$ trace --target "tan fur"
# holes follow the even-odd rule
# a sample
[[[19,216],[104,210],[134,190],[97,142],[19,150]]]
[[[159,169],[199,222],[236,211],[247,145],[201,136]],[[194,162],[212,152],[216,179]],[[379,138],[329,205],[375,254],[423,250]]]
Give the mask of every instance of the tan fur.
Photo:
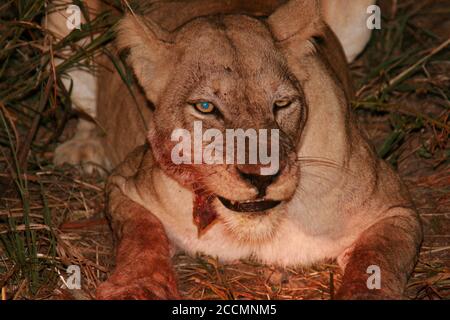
[[[169,262],[168,243],[191,254],[201,252],[215,256],[224,261],[253,257],[265,263],[279,265],[307,265],[328,258],[337,258],[345,271],[343,284],[337,296],[341,298],[400,298],[409,275],[414,265],[421,239],[420,224],[407,192],[396,174],[387,164],[379,159],[359,128],[348,106],[353,95],[344,53],[337,38],[323,20],[324,2],[293,0],[278,7],[278,1],[254,2],[255,6],[234,2],[198,1],[159,2],[143,11],[127,14],[118,28],[117,49],[128,50],[128,62],[135,74],[134,99],[113,68],[100,74],[97,118],[107,133],[102,142],[109,160],[116,168],[108,181],[109,215],[118,243],[117,266],[110,279],[98,289],[98,298],[171,298],[177,296],[172,267]],[[174,144],[169,137],[174,128],[184,128],[192,132],[192,122],[199,119],[207,126],[224,130],[228,128],[280,128],[282,132],[282,166],[279,176],[267,187],[265,199],[283,201],[265,215],[239,214],[228,209],[219,202],[217,195],[236,201],[258,198],[258,190],[241,176],[239,171],[253,172],[254,168],[231,165],[186,165],[180,168],[170,162],[170,151]],[[191,213],[196,207],[199,189],[212,195],[209,207],[217,213],[217,218],[200,237]],[[198,115],[188,103],[193,98],[212,101],[220,107],[224,120]],[[381,290],[368,290],[366,267],[378,264],[382,273]],[[293,101],[289,107],[275,114],[271,108],[277,96],[288,97]],[[262,21],[251,15],[253,11],[256,16],[269,16]],[[132,266],[146,266],[133,273]],[[131,248],[131,254],[124,254],[123,247]],[[156,275],[155,264],[162,264]],[[101,65],[109,65],[106,58]]]

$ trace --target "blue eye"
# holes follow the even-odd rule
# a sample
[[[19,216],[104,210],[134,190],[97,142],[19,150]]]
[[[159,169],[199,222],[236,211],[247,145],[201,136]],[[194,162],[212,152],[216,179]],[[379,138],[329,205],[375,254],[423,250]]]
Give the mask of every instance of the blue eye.
[[[195,103],[194,107],[195,106],[197,110],[203,113],[209,113],[213,111],[215,107],[212,103],[208,102],[198,102],[200,103]]]

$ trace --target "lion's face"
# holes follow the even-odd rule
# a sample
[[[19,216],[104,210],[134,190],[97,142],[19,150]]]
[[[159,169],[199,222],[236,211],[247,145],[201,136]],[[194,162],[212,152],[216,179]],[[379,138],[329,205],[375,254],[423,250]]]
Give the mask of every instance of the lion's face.
[[[186,24],[170,38],[170,42],[158,41],[147,47],[136,43],[134,47],[125,43],[133,40],[123,38],[124,46],[131,48],[130,60],[148,98],[154,102],[155,108],[148,137],[155,157],[163,170],[170,176],[206,199],[201,201],[201,208],[211,210],[224,221],[236,238],[248,241],[261,241],[270,238],[283,218],[286,204],[291,200],[298,186],[300,172],[297,157],[298,147],[307,114],[307,108],[303,91],[297,77],[292,72],[267,23],[244,15],[230,15],[198,18]],[[215,129],[215,133],[225,138],[229,129],[256,130],[257,135],[262,128],[269,132],[266,136],[259,135],[258,147],[263,146],[277,153],[277,167],[268,174],[261,174],[267,164],[260,161],[249,163],[251,152],[260,152],[246,145],[245,163],[238,163],[236,155],[233,162],[193,163],[198,152],[195,141],[189,141],[190,149],[181,151],[192,163],[175,163],[173,158],[174,150],[180,142],[172,136],[176,130],[186,132],[195,140],[194,123],[201,123],[202,130]],[[214,139],[210,138],[200,142],[203,152]],[[272,141],[273,129],[278,130],[278,139]],[[129,28],[132,22],[128,21],[122,30]],[[157,32],[152,31],[150,36],[160,37]],[[222,150],[224,157],[227,152],[225,145]],[[238,152],[235,146],[234,155]]]
[[[296,147],[306,112],[301,88],[295,78],[290,72],[283,57],[277,50],[268,29],[259,21],[243,16],[227,16],[222,18],[201,19],[188,25],[180,31],[175,41],[178,52],[171,77],[160,102],[156,107],[149,137],[154,153],[159,155],[160,163],[171,176],[186,185],[205,190],[215,198],[213,205],[220,217],[224,218],[234,230],[254,221],[261,228],[271,228],[283,212],[283,203],[291,198],[297,186],[299,172],[296,157]],[[261,175],[261,164],[237,164],[237,156],[233,163],[213,164],[174,164],[171,158],[172,150],[179,141],[171,141],[171,133],[177,129],[186,129],[194,138],[194,122],[201,122],[203,131],[213,128],[219,130],[225,138],[227,129],[255,129],[255,133],[262,129],[268,129],[267,138],[260,143],[271,145],[270,129],[279,129],[279,166],[271,174]],[[206,110],[202,110],[202,103],[207,103]],[[210,142],[203,142],[203,150]],[[194,160],[194,147],[191,151]]]

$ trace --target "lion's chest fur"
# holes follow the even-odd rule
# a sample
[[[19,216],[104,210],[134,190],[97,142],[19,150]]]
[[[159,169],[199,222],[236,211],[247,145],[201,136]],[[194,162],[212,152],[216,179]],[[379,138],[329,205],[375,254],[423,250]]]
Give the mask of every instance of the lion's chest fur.
[[[155,171],[152,175],[152,182],[150,186],[144,189],[141,184],[138,192],[134,181],[119,178],[114,181],[132,200],[142,205],[159,218],[163,225],[169,238],[176,248],[190,254],[203,253],[217,258],[222,261],[231,261],[249,258],[253,258],[264,263],[284,266],[293,265],[308,265],[329,258],[337,258],[355,239],[355,234],[344,234],[348,226],[346,220],[336,209],[335,195],[329,189],[329,198],[323,196],[319,206],[314,199],[308,199],[300,192],[286,205],[285,212],[274,234],[270,239],[263,241],[247,241],[237,240],[220,218],[203,233],[199,237],[197,227],[194,223],[192,214],[193,206],[193,194],[160,171]],[[253,228],[250,223],[248,227]]]

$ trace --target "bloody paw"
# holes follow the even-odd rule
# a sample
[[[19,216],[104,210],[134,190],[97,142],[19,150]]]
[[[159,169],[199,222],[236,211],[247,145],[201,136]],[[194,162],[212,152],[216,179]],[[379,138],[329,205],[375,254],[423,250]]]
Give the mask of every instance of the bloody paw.
[[[100,300],[164,300],[179,299],[180,297],[176,286],[176,282],[170,277],[165,277],[160,274],[156,274],[148,277],[133,279],[129,279],[125,277],[120,277],[115,274],[113,274],[109,279],[98,287],[96,293],[96,298]]]

